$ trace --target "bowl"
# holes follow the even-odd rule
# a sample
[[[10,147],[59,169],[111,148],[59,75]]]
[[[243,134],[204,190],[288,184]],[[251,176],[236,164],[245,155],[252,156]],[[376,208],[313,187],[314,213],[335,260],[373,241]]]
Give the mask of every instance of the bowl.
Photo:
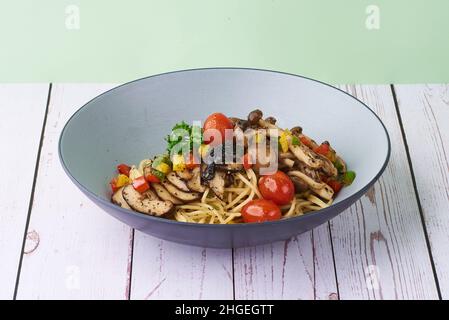
[[[348,94],[322,82],[291,74],[262,70],[235,68],[211,68],[172,72],[148,77],[125,84],[103,93],[80,108],[68,121],[61,134],[59,142],[59,156],[65,172],[78,188],[107,213],[136,229],[159,238],[184,244],[207,247],[226,248],[257,245],[286,239],[312,229],[332,219],[360,198],[380,176],[386,167],[390,153],[390,141],[385,127],[379,118],[365,104]],[[166,146],[164,139],[174,124],[182,120],[189,122],[204,119],[213,112],[222,112],[229,116],[244,117],[256,107],[262,109],[265,115],[275,116],[281,128],[299,125],[304,128],[305,133],[318,141],[329,140],[351,169],[358,173],[355,181],[339,193],[332,205],[324,209],[297,217],[273,222],[226,225],[217,225],[186,223],[150,216],[118,207],[110,202],[110,191],[108,182],[115,173],[115,166],[121,162],[138,164],[140,160],[163,152]]]

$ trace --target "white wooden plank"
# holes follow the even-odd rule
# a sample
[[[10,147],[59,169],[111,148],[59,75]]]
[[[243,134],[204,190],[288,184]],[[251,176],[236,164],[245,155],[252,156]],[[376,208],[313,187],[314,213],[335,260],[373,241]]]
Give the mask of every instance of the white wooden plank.
[[[132,299],[208,299],[233,299],[232,250],[206,249],[182,245],[160,240],[137,231],[135,235],[131,295]]]
[[[399,107],[408,144],[418,191],[432,252],[441,293],[443,299],[449,299],[449,171],[449,148],[447,144],[449,140],[449,85],[401,85],[395,87]]]
[[[338,299],[328,224],[325,224],[309,232],[305,233],[287,241],[260,246],[236,249],[234,253],[235,299]]]
[[[331,221],[331,228],[340,299],[437,299],[438,295],[417,203],[415,196],[410,172],[390,86],[351,86],[343,88],[369,105],[385,123],[391,137],[392,153],[388,167],[378,183],[359,201],[349,209]]]
[[[98,208],[79,191],[64,173],[58,158],[57,146],[59,135],[66,121],[80,106],[95,96],[111,87],[111,85],[53,85],[43,144],[32,212],[18,290],[18,299],[108,299],[127,299],[129,280],[129,272],[132,230],[127,226],[112,218]]]
[[[49,88],[49,84],[1,84],[0,89],[0,143],[1,149],[0,168],[8,168],[2,171],[2,181],[0,188],[0,300],[13,298],[17,273],[21,252],[31,192],[34,176],[37,155],[39,147]]]

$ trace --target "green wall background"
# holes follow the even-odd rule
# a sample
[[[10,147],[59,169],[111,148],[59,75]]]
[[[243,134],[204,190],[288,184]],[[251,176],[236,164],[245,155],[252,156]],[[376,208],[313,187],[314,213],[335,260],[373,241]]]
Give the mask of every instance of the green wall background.
[[[122,82],[154,74],[181,69],[221,66],[250,67],[295,73],[333,83],[434,83],[449,82],[449,0],[443,0],[268,0],[126,0],[33,0],[0,0],[0,82]],[[375,4],[380,10],[380,29],[370,31],[365,24],[368,15],[365,8]],[[75,5],[79,8],[80,28],[76,30],[68,29],[65,24],[68,15],[65,11],[68,5]]]

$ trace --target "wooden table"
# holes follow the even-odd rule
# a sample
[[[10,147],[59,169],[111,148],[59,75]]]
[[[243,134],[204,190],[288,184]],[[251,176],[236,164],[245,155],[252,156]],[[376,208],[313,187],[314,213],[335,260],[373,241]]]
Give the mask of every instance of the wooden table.
[[[133,230],[101,211],[68,180],[58,160],[57,145],[59,134],[66,120],[85,102],[115,85],[81,84],[2,84],[0,88],[0,166],[2,170],[0,182],[0,299],[39,299],[277,299],[449,299],[449,85],[361,85],[340,87],[366,103],[382,118],[391,136],[392,152],[390,163],[380,180],[361,200],[329,223],[285,242],[234,250],[220,250],[189,247],[160,240]]]

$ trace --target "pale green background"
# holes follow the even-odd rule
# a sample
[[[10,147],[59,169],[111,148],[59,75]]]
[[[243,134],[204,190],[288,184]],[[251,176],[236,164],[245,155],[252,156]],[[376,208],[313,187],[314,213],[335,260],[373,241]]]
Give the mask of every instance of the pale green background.
[[[67,82],[89,81],[102,82],[121,82],[149,75],[173,70],[202,67],[227,66],[251,67],[284,71],[299,74],[333,83],[414,83],[449,82],[449,0],[385,0],[381,1],[349,0],[167,0],[161,1],[119,0],[0,0],[0,82],[62,81]],[[76,31],[65,28],[65,7],[70,4],[76,4],[80,6],[81,28]],[[365,27],[366,7],[370,4],[379,5],[381,15],[380,30],[369,30]]]

